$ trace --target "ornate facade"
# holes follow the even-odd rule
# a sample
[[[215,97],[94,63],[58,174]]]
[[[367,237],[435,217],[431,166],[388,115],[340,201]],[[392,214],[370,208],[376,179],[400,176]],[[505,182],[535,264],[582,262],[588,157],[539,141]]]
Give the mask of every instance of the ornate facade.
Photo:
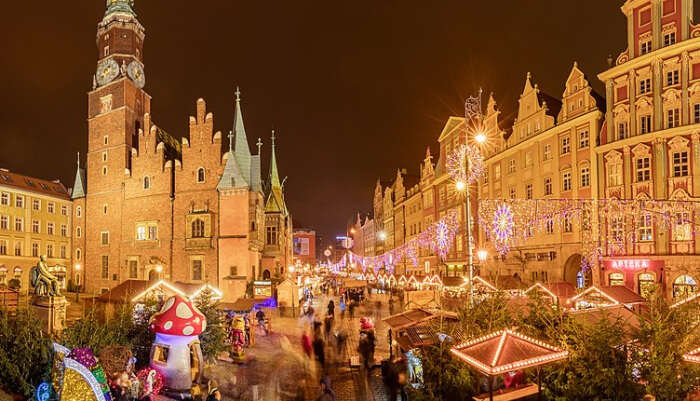
[[[134,13],[132,0],[108,0],[104,18],[98,25],[97,39],[98,53],[97,72],[93,80],[93,88],[88,94],[88,151],[85,171],[79,169],[72,194],[75,237],[72,266],[84,265],[84,284],[90,293],[105,292],[127,279],[165,279],[175,282],[209,283],[221,289],[226,300],[234,300],[244,295],[247,283],[262,274],[266,219],[260,161],[260,139],[257,155],[251,155],[242,116],[240,92],[236,89],[233,128],[226,141],[219,131],[214,132],[214,118],[201,98],[196,103],[196,112],[189,120],[189,135],[178,141],[154,123],[151,114],[151,98],[145,90],[143,47],[146,32]],[[74,279],[80,273],[73,268]]]
[[[598,96],[591,88],[591,83],[576,63],[572,66],[560,100],[541,92],[528,72],[514,121],[503,120],[493,95],[489,98],[483,120],[484,129],[489,133],[489,144],[483,149],[486,172],[473,199],[590,199],[601,202],[608,199],[700,201],[700,89],[700,27],[693,24],[693,0],[627,0],[621,8],[627,20],[628,47],[598,78],[605,84],[605,97]],[[512,249],[503,257],[497,256],[485,235],[477,235],[476,248],[490,250],[491,257],[482,265],[482,272],[497,275],[517,275],[525,281],[567,281],[578,284],[625,285],[642,295],[651,284],[658,284],[670,298],[680,297],[689,291],[695,291],[700,277],[700,239],[695,234],[700,218],[697,214],[681,212],[671,218],[671,227],[648,215],[611,217],[608,222],[596,212],[583,218],[591,224],[577,224],[565,218],[544,222],[545,233],[538,233]],[[463,200],[454,195],[454,186],[445,171],[445,160],[455,147],[466,140],[464,117],[449,117],[439,137],[440,155],[434,165],[429,151],[421,167],[420,193],[424,227],[455,207],[464,215]],[[420,260],[426,271],[464,274],[466,247],[464,234],[461,230],[445,262],[422,250]],[[387,216],[387,195],[395,191],[394,184],[382,185],[378,182],[375,190],[374,213],[388,239],[396,240],[396,216]],[[583,237],[600,238],[603,259],[585,274],[580,267]],[[405,226],[413,226],[411,198],[407,194]],[[402,210],[394,196],[393,210]],[[389,250],[376,247],[375,255]]]

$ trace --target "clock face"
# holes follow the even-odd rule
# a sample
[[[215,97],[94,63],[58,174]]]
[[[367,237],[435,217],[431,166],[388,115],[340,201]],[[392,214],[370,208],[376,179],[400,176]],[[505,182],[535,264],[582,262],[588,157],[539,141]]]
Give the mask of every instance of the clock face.
[[[116,78],[119,73],[119,66],[114,59],[110,58],[98,64],[96,76],[97,83],[101,86],[105,85],[109,83]]]
[[[127,68],[127,72],[129,77],[135,84],[139,88],[143,88],[145,84],[145,74],[143,68],[140,63],[136,62],[137,61],[132,61]]]

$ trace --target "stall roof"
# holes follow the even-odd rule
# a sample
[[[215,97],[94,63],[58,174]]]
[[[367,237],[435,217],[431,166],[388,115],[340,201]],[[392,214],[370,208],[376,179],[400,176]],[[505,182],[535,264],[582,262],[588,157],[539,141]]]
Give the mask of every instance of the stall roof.
[[[409,350],[435,344],[437,336],[429,325],[418,325],[416,326],[408,327],[400,331],[396,336],[396,340],[403,350]]]
[[[605,319],[613,323],[621,323],[626,336],[630,338],[635,330],[639,329],[640,322],[639,315],[623,305],[614,305],[614,306],[595,308],[584,309],[570,312],[569,316],[579,323],[593,325]]]
[[[568,300],[576,295],[576,289],[573,284],[566,282],[556,282],[546,283],[536,282],[523,293],[528,294],[535,291],[540,292],[549,297],[554,301],[558,301],[560,304],[564,304]]]
[[[367,282],[362,280],[350,279],[348,279],[343,281],[343,285],[342,286],[346,288],[354,288],[365,287],[367,286]]]
[[[457,320],[457,314],[452,312],[445,311],[437,309],[417,308],[418,309],[413,309],[381,319],[393,330],[394,331],[414,326],[441,317],[453,320]]]
[[[568,352],[510,330],[502,330],[454,347],[450,351],[471,366],[488,375],[492,376],[515,370],[541,365],[567,358]]]
[[[569,299],[569,303],[573,303],[574,307],[578,301],[585,301],[597,306],[611,306],[620,304],[629,305],[633,305],[642,304],[646,302],[641,296],[624,286],[611,286],[603,287],[591,286],[579,294]]]
[[[240,298],[234,302],[222,302],[218,304],[218,309],[223,310],[228,310],[236,312],[248,312],[255,308],[255,305],[262,304],[264,300],[255,299],[247,298]]]
[[[205,288],[209,288],[213,293],[215,298],[221,298],[221,292],[217,289],[208,284],[198,284],[178,282],[170,283],[164,280],[142,280],[128,279],[98,297],[97,301],[101,302],[120,303],[125,303],[137,301],[151,291],[159,290],[168,295],[180,295],[189,298],[195,297],[201,293]]]

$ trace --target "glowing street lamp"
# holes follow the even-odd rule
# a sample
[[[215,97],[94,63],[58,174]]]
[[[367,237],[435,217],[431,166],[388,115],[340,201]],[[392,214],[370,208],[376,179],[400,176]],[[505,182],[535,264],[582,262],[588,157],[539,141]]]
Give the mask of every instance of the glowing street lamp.
[[[486,134],[482,131],[478,131],[474,136],[474,140],[479,144],[483,144],[487,139]]]
[[[482,249],[476,252],[479,260],[482,262],[483,262],[487,259],[488,255],[488,253],[486,250]]]
[[[455,185],[456,185],[456,190],[460,192],[464,192],[466,189],[467,183],[461,180],[459,181],[457,181]]]
[[[378,234],[378,238],[383,241],[386,240],[387,236],[386,232],[382,231],[381,230]]]

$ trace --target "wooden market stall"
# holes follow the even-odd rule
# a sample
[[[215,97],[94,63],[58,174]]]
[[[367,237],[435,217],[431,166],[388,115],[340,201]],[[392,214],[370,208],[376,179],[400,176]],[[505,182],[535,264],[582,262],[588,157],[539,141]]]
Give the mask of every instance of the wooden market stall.
[[[475,400],[485,400],[488,396],[488,400],[515,400],[527,396],[541,393],[541,383],[540,366],[568,358],[568,352],[521,334],[512,330],[505,329],[483,336],[453,347],[451,353],[486,376],[488,381],[489,389],[487,394],[474,397]],[[520,370],[537,366],[537,386],[532,385],[520,387],[521,391],[517,394],[512,390],[508,391],[512,395],[495,398],[492,383],[494,377],[516,370]]]

